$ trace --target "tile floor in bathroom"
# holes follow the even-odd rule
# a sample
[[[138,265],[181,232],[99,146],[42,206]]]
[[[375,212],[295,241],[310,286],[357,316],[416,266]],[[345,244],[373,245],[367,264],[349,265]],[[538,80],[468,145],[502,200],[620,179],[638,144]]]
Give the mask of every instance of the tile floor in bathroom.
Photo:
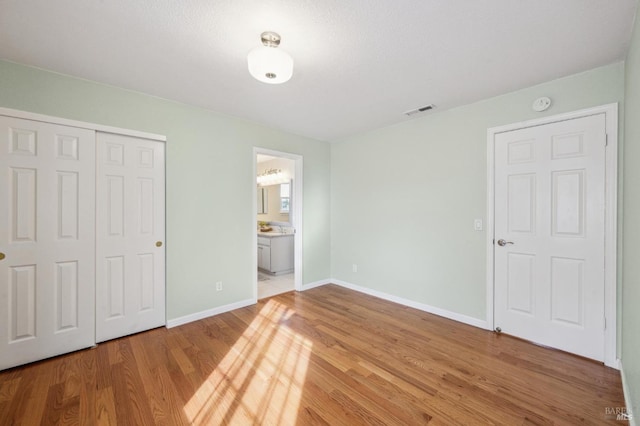
[[[295,289],[294,280],[294,273],[279,275],[276,276],[263,273],[264,272],[258,272],[258,299],[262,299],[286,292],[291,291]]]

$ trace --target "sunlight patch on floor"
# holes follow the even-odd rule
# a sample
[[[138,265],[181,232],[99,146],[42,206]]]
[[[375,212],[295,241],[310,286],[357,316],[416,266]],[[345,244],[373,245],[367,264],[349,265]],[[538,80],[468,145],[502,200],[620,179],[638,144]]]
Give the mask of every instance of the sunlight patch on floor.
[[[291,317],[296,312],[273,300],[269,300],[257,316],[219,364],[184,407],[185,414],[193,424],[218,424],[222,423],[245,424],[253,423],[272,424],[295,424],[312,346],[310,341],[294,332],[281,322]]]

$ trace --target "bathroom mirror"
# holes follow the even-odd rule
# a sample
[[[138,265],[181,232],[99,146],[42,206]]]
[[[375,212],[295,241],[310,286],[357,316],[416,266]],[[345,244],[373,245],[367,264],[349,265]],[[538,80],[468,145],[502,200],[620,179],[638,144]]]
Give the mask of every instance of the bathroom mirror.
[[[266,192],[264,187],[258,187],[257,190],[257,213],[260,214],[264,214],[268,213],[268,197],[267,190]]]
[[[286,226],[292,226],[290,218],[292,211],[292,181],[286,183],[270,185],[262,187],[258,187],[258,211],[257,220],[262,221],[269,222],[275,225]]]

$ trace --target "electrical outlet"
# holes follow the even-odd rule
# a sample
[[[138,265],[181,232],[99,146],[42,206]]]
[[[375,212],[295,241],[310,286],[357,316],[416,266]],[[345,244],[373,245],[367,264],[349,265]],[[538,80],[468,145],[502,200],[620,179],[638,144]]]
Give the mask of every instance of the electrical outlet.
[[[216,291],[222,291],[222,283],[223,285],[222,281],[218,281],[217,283],[216,281]]]
[[[357,264],[353,264],[352,267],[352,272],[356,273],[358,272],[358,268]]]
[[[483,223],[482,219],[475,219],[474,222],[474,230],[477,231],[482,231],[483,229]]]

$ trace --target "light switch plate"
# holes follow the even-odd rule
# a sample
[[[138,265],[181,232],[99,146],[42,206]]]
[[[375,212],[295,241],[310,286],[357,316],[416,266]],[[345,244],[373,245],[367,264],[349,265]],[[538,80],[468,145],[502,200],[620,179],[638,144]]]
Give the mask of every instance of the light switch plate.
[[[474,222],[474,230],[477,231],[482,231],[483,229],[483,223],[482,219],[475,219]]]

